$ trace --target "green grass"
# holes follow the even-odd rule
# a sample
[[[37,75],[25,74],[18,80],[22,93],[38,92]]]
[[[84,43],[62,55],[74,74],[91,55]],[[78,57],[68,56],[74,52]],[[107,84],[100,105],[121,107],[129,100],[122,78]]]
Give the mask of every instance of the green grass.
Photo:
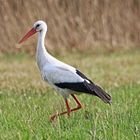
[[[50,123],[49,118],[53,113],[65,110],[65,105],[62,97],[56,94],[46,83],[42,81],[34,59],[26,55],[6,56],[1,56],[0,59],[0,127],[0,140],[80,140],[139,140],[140,138],[140,92],[140,51],[138,50],[131,52],[129,51],[121,53],[120,52],[109,54],[79,54],[81,53],[66,54],[62,56],[58,56],[58,58],[72,65],[77,67],[87,75],[91,77],[92,80],[101,85],[112,95],[112,105],[110,106],[105,104],[99,99],[93,96],[88,96],[83,94],[78,97],[84,106],[84,108],[75,113],[72,113],[70,117],[65,116],[59,117],[55,123]],[[72,99],[70,103],[73,108],[75,104]]]

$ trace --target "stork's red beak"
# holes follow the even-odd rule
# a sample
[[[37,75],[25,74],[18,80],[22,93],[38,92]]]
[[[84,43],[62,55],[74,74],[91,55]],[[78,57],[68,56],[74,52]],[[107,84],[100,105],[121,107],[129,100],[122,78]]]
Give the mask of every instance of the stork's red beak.
[[[19,42],[19,44],[26,40],[31,36],[37,32],[35,28],[32,28],[29,32],[25,34],[25,35]]]

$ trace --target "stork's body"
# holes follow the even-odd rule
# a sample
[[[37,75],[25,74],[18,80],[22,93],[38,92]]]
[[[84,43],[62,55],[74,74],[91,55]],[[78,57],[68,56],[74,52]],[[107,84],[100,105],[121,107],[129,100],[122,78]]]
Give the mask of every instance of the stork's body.
[[[77,69],[58,60],[49,54],[46,49],[44,45],[45,36],[47,31],[47,25],[42,21],[37,21],[34,25],[32,29],[27,33],[19,43],[21,43],[22,42],[35,33],[38,32],[38,42],[37,46],[36,57],[37,63],[41,73],[43,80],[44,80],[49,83],[52,87],[64,97],[67,109],[67,111],[52,116],[50,120],[54,120],[55,117],[61,115],[68,113],[69,116],[70,112],[75,111],[81,108],[82,106],[74,94],[78,93],[77,92],[81,93],[85,93],[97,96],[98,97],[104,101],[105,103],[109,103],[111,102],[111,98],[109,94],[108,94],[100,87],[96,85]],[[67,97],[68,99],[69,95],[72,95],[77,104],[77,107],[73,109],[70,108],[68,102]]]

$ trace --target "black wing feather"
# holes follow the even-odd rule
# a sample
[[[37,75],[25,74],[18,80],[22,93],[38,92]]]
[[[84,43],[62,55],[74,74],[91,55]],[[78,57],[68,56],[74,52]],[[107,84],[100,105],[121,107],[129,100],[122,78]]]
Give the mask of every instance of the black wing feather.
[[[87,86],[87,82],[85,80],[84,82],[72,83],[65,82],[63,83],[55,83],[56,86],[60,88],[73,90],[74,91],[79,92],[90,93],[91,91],[91,89]]]
[[[88,80],[89,81],[91,82],[89,83],[93,83],[90,79],[86,77],[83,73],[78,70],[76,70],[76,73],[81,77],[84,79]]]
[[[56,86],[63,89],[69,89],[73,91],[86,93],[91,94],[97,96],[101,99],[106,103],[109,103],[110,105],[111,101],[111,96],[107,93],[99,86],[95,84],[82,73],[78,70],[76,70],[76,72],[78,75],[84,79],[86,79],[82,82],[72,83],[67,82],[61,83],[55,83]]]

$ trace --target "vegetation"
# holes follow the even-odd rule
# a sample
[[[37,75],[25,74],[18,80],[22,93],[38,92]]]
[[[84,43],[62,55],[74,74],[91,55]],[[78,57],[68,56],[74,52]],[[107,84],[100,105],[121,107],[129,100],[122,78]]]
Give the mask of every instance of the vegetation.
[[[41,0],[37,1],[33,0],[1,0],[0,3],[0,48],[0,52],[18,52],[17,43],[20,38],[33,24],[33,23],[39,19],[46,21],[48,25],[47,46],[49,49],[58,52],[61,48],[72,49],[77,48],[81,50],[84,50],[88,48],[92,48],[98,46],[106,46],[108,50],[117,48],[122,45],[125,48],[136,46],[139,46],[140,42],[140,37],[139,33],[140,27],[140,0],[62,0]],[[35,46],[34,40],[33,40],[25,45],[24,50],[28,51],[33,53],[35,49],[31,47],[25,47],[28,46]]]
[[[140,140],[140,83],[140,51],[139,47],[140,41],[140,0],[53,0],[1,0],[0,3],[0,75],[0,140],[87,140]],[[47,42],[46,42],[48,50],[54,53],[56,57],[78,68],[88,76],[95,82],[102,86],[105,90],[111,94],[112,98],[112,105],[106,105],[98,98],[94,96],[89,96],[85,94],[78,96],[84,108],[75,113],[72,113],[70,117],[64,116],[59,117],[53,124],[49,120],[51,114],[65,110],[65,105],[62,97],[55,93],[55,91],[42,80],[34,59],[35,47],[35,38],[25,42],[20,49],[17,43],[20,38],[32,25],[37,19],[41,19],[47,22],[48,27]],[[74,101],[70,98],[72,107],[76,106]],[[27,55],[27,53],[33,55]]]
[[[110,106],[105,104],[99,99],[93,96],[89,96],[84,94],[79,96],[78,97],[84,105],[84,108],[75,113],[72,113],[70,117],[64,116],[58,118],[56,122],[50,124],[49,118],[53,113],[65,110],[65,106],[62,97],[56,94],[53,89],[49,87],[46,83],[42,81],[34,59],[35,58],[30,57],[25,54],[19,54],[14,56],[10,55],[5,55],[0,57],[0,133],[0,140],[56,140],[54,139],[62,140],[86,140],[90,139],[97,140],[140,140],[140,123],[139,119],[140,113],[139,103],[140,97],[140,58],[140,50],[133,50],[133,51],[109,53],[97,54],[84,54],[72,52],[74,54],[66,53],[61,56],[56,56],[60,59],[78,68],[89,76],[95,82],[103,86],[112,96],[112,105]],[[75,106],[73,100],[71,100],[71,107]]]

